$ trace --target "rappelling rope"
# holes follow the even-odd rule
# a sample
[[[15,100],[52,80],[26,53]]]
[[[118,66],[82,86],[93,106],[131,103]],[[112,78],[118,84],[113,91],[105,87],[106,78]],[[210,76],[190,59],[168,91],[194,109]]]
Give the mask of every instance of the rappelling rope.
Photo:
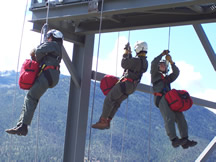
[[[168,51],[170,48],[170,37],[171,31],[171,27],[169,27],[168,38]]]
[[[151,149],[151,120],[152,106],[152,85],[150,80],[150,96],[149,111],[149,131],[148,146],[148,161],[150,161]]]
[[[121,152],[120,161],[122,162],[123,156],[124,141],[126,128],[127,117],[128,113],[128,106],[129,98],[128,96],[127,100],[125,113],[124,126],[122,136],[122,141]],[[130,29],[128,32],[128,42],[130,42]]]
[[[18,77],[19,65],[21,52],[22,46],[23,36],[25,24],[27,12],[28,4],[28,0],[26,1],[26,5],[25,9],[23,22],[22,27],[21,36],[19,49],[17,61],[16,75],[15,86],[15,90],[13,99],[13,103],[12,114],[13,118],[12,119],[16,118],[14,117],[15,115],[15,104],[17,92],[15,91],[17,91]],[[11,146],[12,148],[13,144],[12,136],[9,136],[11,142]],[[10,160],[11,154],[9,154],[8,159],[9,162]]]
[[[49,17],[47,16],[49,16],[50,0],[48,0],[47,11],[46,18],[46,22],[43,26],[41,30],[41,32],[40,45],[43,41],[43,44],[47,39],[46,35],[48,30],[48,21]],[[39,99],[38,106],[38,110],[37,125],[37,130],[36,139],[36,143],[35,158],[35,162],[39,161],[38,160],[38,148],[39,138],[39,134],[40,118],[40,101]],[[44,35],[43,39],[42,41],[42,37]]]
[[[118,68],[117,70],[118,66],[118,61],[119,47],[119,40],[120,32],[118,32],[118,36],[116,37],[118,37],[117,41],[118,39],[117,44],[117,49],[116,62],[115,75],[117,78],[117,75],[118,71],[117,73]],[[111,127],[110,130],[110,142],[109,157],[109,161],[111,161],[112,147],[112,138],[113,130],[112,132],[113,128],[114,127]],[[112,126],[113,125],[114,122],[112,122]]]
[[[150,148],[151,144],[151,119],[152,105],[152,91],[153,93],[152,89],[152,85],[150,80],[150,108],[149,117],[150,115],[149,120],[149,139],[148,143],[149,141],[148,146],[148,161],[150,161],[151,147]],[[168,51],[170,48],[170,41],[171,31],[171,27],[169,27],[168,34]]]
[[[91,141],[91,127],[93,119],[94,102],[95,98],[96,88],[96,79],[98,68],[98,64],[99,54],[100,46],[101,34],[102,22],[103,10],[104,0],[102,0],[101,8],[100,17],[99,32],[98,48],[97,51],[96,67],[96,72],[93,74],[95,74],[94,77],[95,81],[94,79],[94,85],[93,96],[92,109],[91,113],[90,126],[89,140],[88,151],[88,161],[90,157],[90,155],[91,147],[90,149]]]

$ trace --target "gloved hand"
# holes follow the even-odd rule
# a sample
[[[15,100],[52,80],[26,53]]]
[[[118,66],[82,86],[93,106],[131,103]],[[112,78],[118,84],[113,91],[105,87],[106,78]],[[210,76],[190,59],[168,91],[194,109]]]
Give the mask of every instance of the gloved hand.
[[[163,57],[165,55],[169,55],[167,54],[171,51],[167,50],[164,50],[162,53]]]
[[[172,61],[172,58],[168,53],[165,58],[167,58],[165,59],[171,63],[169,64],[171,64],[175,63]]]
[[[125,49],[124,47],[125,51],[124,54],[131,54],[131,48],[129,42],[125,45]]]
[[[36,57],[35,52],[36,49],[35,48],[31,50],[30,55],[32,60],[36,61]]]

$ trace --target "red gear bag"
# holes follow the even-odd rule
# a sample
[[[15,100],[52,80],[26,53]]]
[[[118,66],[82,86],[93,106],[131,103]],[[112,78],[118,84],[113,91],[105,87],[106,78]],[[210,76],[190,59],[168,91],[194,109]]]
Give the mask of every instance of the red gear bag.
[[[34,83],[34,82],[37,77],[39,70],[39,64],[37,62],[30,59],[26,59],[22,66],[20,73],[19,81],[19,85],[21,89],[27,90],[31,88]]]
[[[107,95],[112,88],[118,81],[119,79],[117,77],[110,75],[105,75],[103,79],[102,79],[100,83],[100,87],[104,95]]]
[[[180,112],[185,111],[189,109],[190,109],[193,104],[193,102],[189,94],[186,90],[179,90],[173,89],[171,90],[165,94],[165,99],[166,99],[168,103],[170,108],[174,111],[178,111]]]

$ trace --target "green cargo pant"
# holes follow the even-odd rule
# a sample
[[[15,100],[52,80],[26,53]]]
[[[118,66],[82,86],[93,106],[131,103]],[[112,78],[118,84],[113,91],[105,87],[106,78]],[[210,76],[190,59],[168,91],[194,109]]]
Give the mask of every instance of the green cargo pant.
[[[103,107],[103,111],[101,117],[107,118],[109,117],[113,118],[115,114],[120,106],[122,102],[123,101],[131,94],[135,91],[137,84],[127,81],[123,82],[120,82],[115,85],[107,95],[104,101]]]
[[[53,87],[57,84],[59,80],[59,76],[60,72],[56,70],[49,69],[50,75],[52,79],[52,84],[50,87],[47,78],[46,79],[45,75],[43,71],[40,76],[35,80],[35,82],[28,92],[24,99],[24,103],[23,105],[21,114],[18,122],[17,125],[19,125],[23,123],[27,125],[30,125],[36,108],[39,100],[41,96],[45,93],[48,88],[52,88]]]
[[[170,139],[171,140],[177,137],[176,132],[175,126],[175,122],[176,122],[178,127],[181,138],[186,137],[188,137],[188,128],[187,123],[185,119],[184,114],[182,112],[172,111],[169,106],[165,98],[165,96],[163,96],[160,101],[159,104],[159,108],[161,113],[164,120],[164,121],[166,132]]]

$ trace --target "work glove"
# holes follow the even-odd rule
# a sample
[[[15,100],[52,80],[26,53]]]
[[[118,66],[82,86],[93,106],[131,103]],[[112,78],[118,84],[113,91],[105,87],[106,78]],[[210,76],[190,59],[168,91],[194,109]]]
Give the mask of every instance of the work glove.
[[[169,55],[167,54],[171,51],[167,50],[164,50],[162,53],[163,57],[165,55]]]
[[[171,64],[175,63],[172,61],[172,58],[168,53],[165,58],[167,58],[165,59],[171,63],[169,64]]]
[[[36,61],[36,57],[35,53],[36,49],[35,48],[31,50],[30,55],[32,60]]]
[[[124,50],[125,50],[124,54],[131,54],[131,48],[129,42],[125,45]]]

